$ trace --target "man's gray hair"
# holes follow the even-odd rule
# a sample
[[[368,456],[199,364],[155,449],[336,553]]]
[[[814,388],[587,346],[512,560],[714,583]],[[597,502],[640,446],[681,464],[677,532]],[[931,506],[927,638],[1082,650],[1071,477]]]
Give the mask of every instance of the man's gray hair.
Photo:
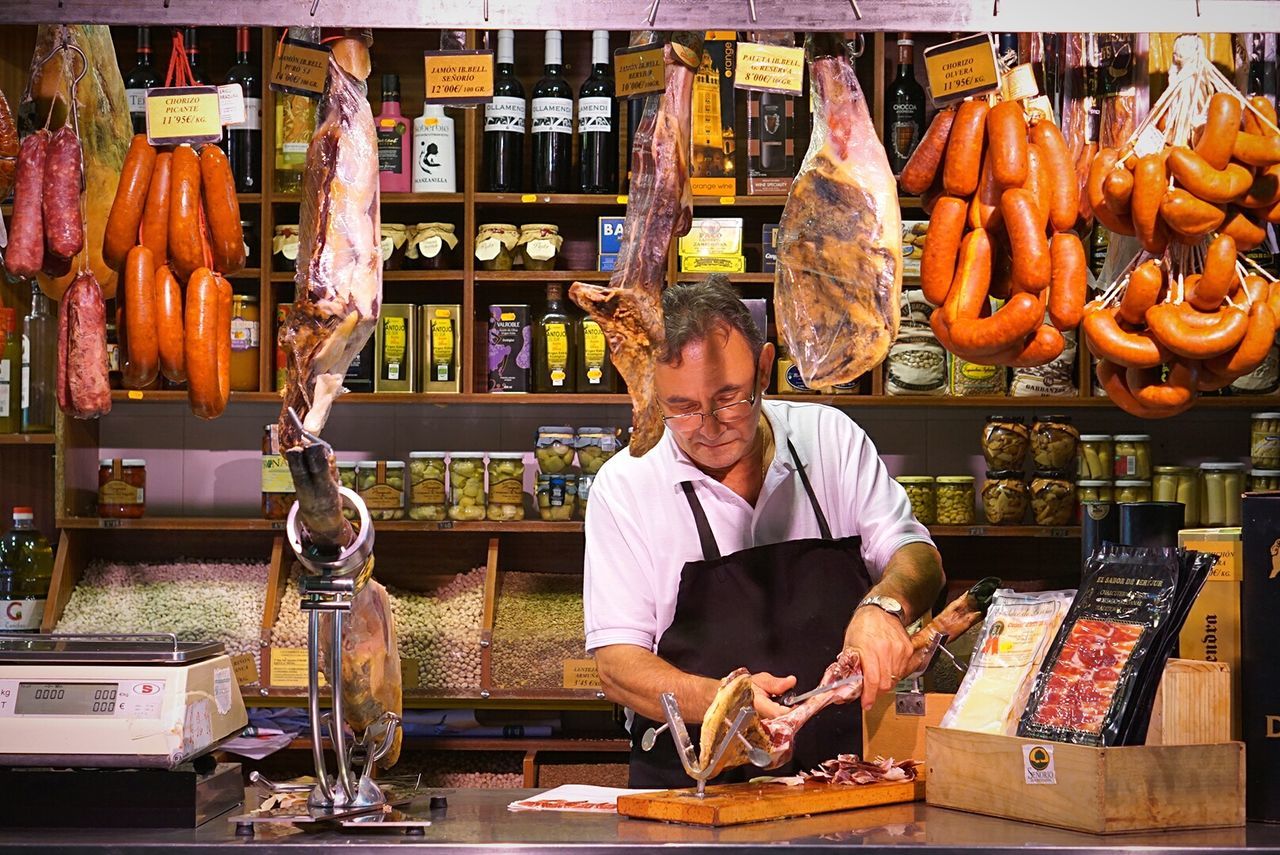
[[[678,364],[685,347],[692,343],[706,340],[710,334],[724,328],[740,332],[749,344],[753,356],[757,361],[765,342],[765,338],[728,278],[722,274],[712,274],[702,281],[677,284],[665,290],[662,299],[665,327],[665,342],[658,354],[658,361],[667,364]]]

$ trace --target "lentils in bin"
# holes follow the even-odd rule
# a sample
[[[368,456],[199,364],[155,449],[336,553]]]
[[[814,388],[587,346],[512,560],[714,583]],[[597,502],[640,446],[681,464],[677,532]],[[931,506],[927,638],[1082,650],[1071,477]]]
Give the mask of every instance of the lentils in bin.
[[[581,575],[570,574],[506,572],[502,577],[496,605],[492,650],[492,676],[495,688],[560,688],[563,684],[563,661],[573,659],[586,659]]]

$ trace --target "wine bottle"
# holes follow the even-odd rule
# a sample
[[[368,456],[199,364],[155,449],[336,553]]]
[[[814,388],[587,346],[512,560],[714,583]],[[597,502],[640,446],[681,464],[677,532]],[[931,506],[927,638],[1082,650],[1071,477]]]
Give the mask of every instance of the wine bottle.
[[[191,72],[192,82],[198,86],[206,83],[204,72],[200,64],[200,53],[198,45],[197,28],[193,27],[185,27],[183,33],[183,39]]]
[[[572,90],[563,75],[561,60],[562,36],[560,30],[548,30],[545,36],[544,75],[532,92],[532,162],[534,191],[540,193],[566,193],[570,191],[574,107]]]
[[[401,113],[399,76],[394,74],[382,74],[382,87],[381,110],[375,121],[376,129],[380,188],[382,192],[410,192],[412,181],[409,147],[411,127]]]
[[[230,164],[237,191],[245,193],[258,192],[261,188],[261,129],[262,111],[261,84],[258,71],[250,61],[250,32],[248,27],[238,27],[236,33],[236,62],[227,73],[226,80],[227,84],[239,84],[242,90],[245,112],[245,122],[233,125],[227,125],[224,130],[223,147]]]
[[[134,133],[146,133],[146,90],[161,85],[161,79],[152,62],[149,27],[137,27],[136,65],[124,76],[124,85]]]
[[[484,159],[486,174],[486,186],[489,192],[516,193],[523,189],[522,176],[527,107],[524,89],[514,72],[514,30],[500,30],[498,34],[498,48],[493,100],[485,107]]]
[[[900,174],[924,133],[925,101],[924,91],[914,77],[912,41],[907,33],[902,33],[898,41],[898,58],[897,73],[888,91],[885,136],[885,147],[891,168],[895,176]]]
[[[580,89],[578,107],[580,184],[582,193],[616,193],[618,189],[618,111],[613,78],[610,73],[609,58],[609,33],[606,29],[593,31],[592,70]]]

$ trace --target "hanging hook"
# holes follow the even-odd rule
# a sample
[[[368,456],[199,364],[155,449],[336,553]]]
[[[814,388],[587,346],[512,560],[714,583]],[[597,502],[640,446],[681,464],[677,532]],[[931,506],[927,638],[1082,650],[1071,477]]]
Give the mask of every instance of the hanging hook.
[[[851,57],[855,59],[859,58],[865,53],[865,36],[861,31],[855,33],[852,42],[853,46],[850,51]]]
[[[647,22],[650,27],[654,25],[657,13],[661,0],[652,0],[646,14],[647,16]]]
[[[317,13],[320,1],[321,0],[312,0],[310,11],[310,16],[315,17]]]
[[[483,18],[486,23],[489,21],[490,17],[489,0],[484,0],[483,5]]]
[[[750,19],[753,24],[757,22],[757,15],[755,3],[755,0],[748,0],[749,11],[750,15]]]
[[[857,0],[849,0],[852,9],[855,15],[855,18],[860,21],[862,18],[862,14],[858,5]]]

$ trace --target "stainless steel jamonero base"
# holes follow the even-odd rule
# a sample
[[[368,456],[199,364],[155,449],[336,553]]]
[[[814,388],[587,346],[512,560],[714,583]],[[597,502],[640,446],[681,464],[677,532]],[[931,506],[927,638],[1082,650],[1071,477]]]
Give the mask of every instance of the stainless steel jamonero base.
[[[659,735],[666,730],[671,733],[682,765],[686,772],[696,783],[695,797],[704,799],[706,782],[721,772],[721,764],[729,746],[736,740],[740,740],[748,750],[748,757],[754,766],[765,768],[771,760],[769,753],[752,745],[741,732],[743,726],[756,712],[753,706],[747,705],[739,709],[727,732],[716,747],[707,766],[701,766],[697,751],[693,745],[674,694],[664,692],[660,697],[667,725],[646,732],[642,738],[642,748],[647,751],[653,748]]]

